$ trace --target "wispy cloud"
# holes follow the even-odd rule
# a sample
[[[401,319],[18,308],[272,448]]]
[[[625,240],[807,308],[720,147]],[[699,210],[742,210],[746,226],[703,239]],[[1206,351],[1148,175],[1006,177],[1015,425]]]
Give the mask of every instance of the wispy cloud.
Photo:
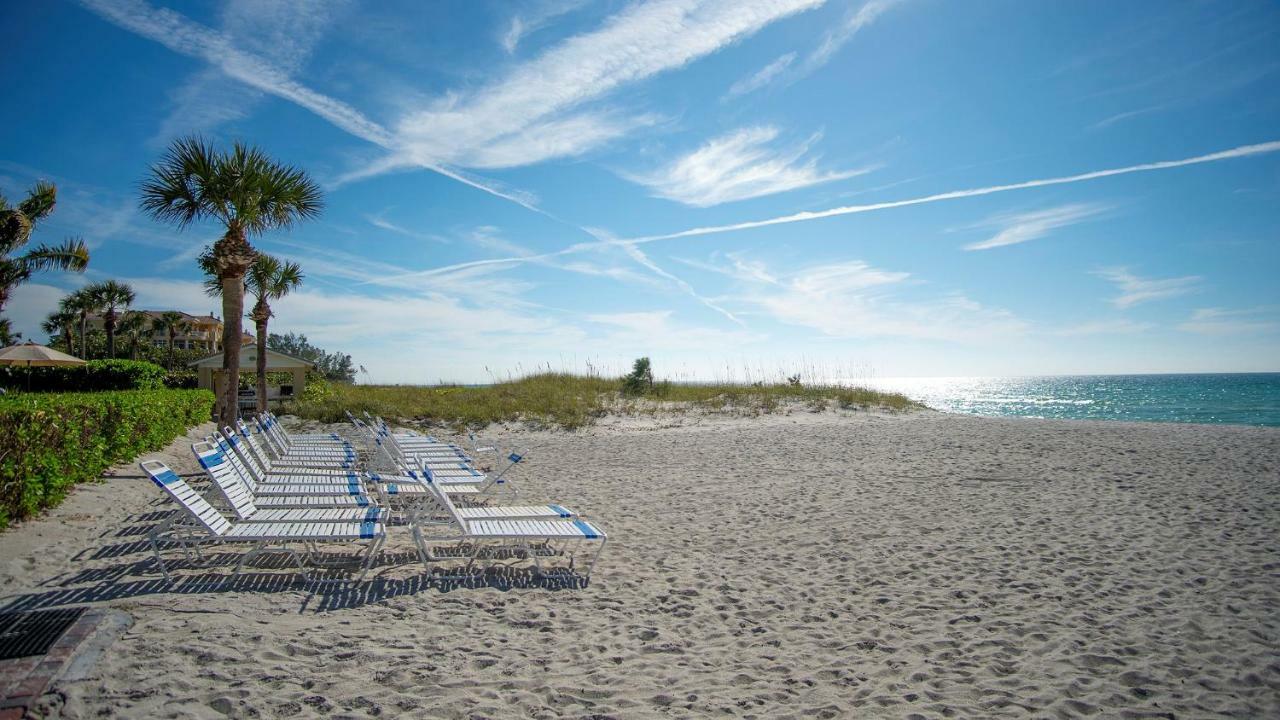
[[[317,114],[350,134],[382,146],[392,146],[392,138],[386,130],[350,105],[312,90],[291,79],[288,74],[266,59],[237,46],[232,38],[221,32],[190,20],[182,15],[167,9],[154,8],[139,0],[82,0],[84,5],[114,24],[159,43],[175,52],[202,59],[218,68],[228,76],[245,84],[291,101]]]
[[[702,227],[671,233],[631,238],[627,241],[641,243],[731,232],[762,227],[818,220],[828,218],[993,194],[1025,189],[1070,184],[1135,173],[1157,171],[1258,155],[1280,151],[1280,141],[1271,141],[1179,160],[1163,161],[1095,171],[1073,175],[940,193],[910,199],[869,204],[838,207],[820,211],[807,211],[761,220],[714,226]]]
[[[388,150],[398,149],[399,143],[391,132],[347,103],[315,91],[291,79],[288,74],[266,59],[237,47],[230,37],[170,10],[153,8],[140,0],[81,0],[85,6],[120,27],[157,42],[175,52],[204,60],[231,79],[294,103],[312,112],[347,133]],[[392,156],[361,172],[351,174],[347,179],[356,179],[411,166],[428,169],[480,190],[535,210],[529,197],[480,180],[440,163],[398,156]]]
[[[777,290],[758,289],[741,299],[757,306],[780,322],[812,329],[832,338],[856,338],[889,337],[970,342],[1024,331],[1026,325],[1007,311],[985,307],[959,294],[948,294],[924,300],[908,300],[895,291],[911,277],[908,273],[878,269],[860,261],[809,268],[787,275]]]
[[[826,64],[860,31],[871,24],[881,15],[902,0],[871,0],[850,11],[838,26],[827,31],[816,47],[796,64],[798,53],[793,52],[782,55],[759,70],[735,82],[723,98],[727,100],[756,91],[776,81],[788,84],[795,82]]]
[[[300,70],[337,15],[344,10],[345,2],[328,3],[291,0],[229,0],[219,13],[221,32],[235,39],[236,45],[259,55],[276,66],[281,72],[292,75]],[[178,135],[209,130],[219,125],[246,117],[263,95],[245,92],[244,86],[218,70],[205,68],[198,71],[175,89],[172,95],[174,106],[151,141],[153,145],[162,145]]]
[[[1206,308],[1196,309],[1188,320],[1178,325],[1180,330],[1207,335],[1230,335],[1251,334],[1256,335],[1280,331],[1280,314],[1275,307],[1260,307],[1235,310],[1220,308]]]
[[[814,135],[804,142],[789,148],[778,148],[771,145],[780,132],[774,127],[761,126],[741,129],[715,139],[654,173],[630,177],[635,181],[650,187],[655,195],[696,207],[705,207],[722,203],[773,194],[868,173],[870,168],[836,172],[818,170],[816,158],[808,157],[810,148],[822,136]]]
[[[779,57],[758,71],[734,83],[727,92],[725,99],[728,99],[753,92],[762,88],[771,82],[794,62],[797,56],[797,52],[789,52]]]
[[[1099,204],[1070,204],[1031,212],[1000,216],[991,219],[981,225],[1000,227],[999,231],[988,239],[966,245],[963,249],[970,251],[984,250],[1027,242],[1044,237],[1054,230],[1076,224],[1101,213],[1109,208]]]
[[[715,301],[698,293],[691,284],[660,267],[652,260],[638,247],[633,244],[623,244],[616,246],[634,261],[654,274],[668,281],[682,292],[735,323],[745,328],[745,323],[733,313]]]
[[[410,229],[386,219],[383,215],[379,215],[366,215],[365,220],[375,227],[397,234],[416,239],[443,243],[447,243],[448,239],[432,233],[425,233]]]
[[[802,71],[807,73],[824,65],[847,43],[861,30],[872,23],[887,10],[900,2],[900,0],[870,0],[854,11],[850,12],[840,26],[828,31],[816,49],[806,57]]]
[[[1110,301],[1118,308],[1124,309],[1141,303],[1181,296],[1195,291],[1201,280],[1200,276],[1189,276],[1161,279],[1142,278],[1134,275],[1122,266],[1097,270],[1095,274],[1115,284],[1121,293]]]
[[[756,282],[776,285],[780,284],[778,278],[770,272],[766,264],[760,261],[747,260],[740,253],[725,253],[724,257],[729,261],[729,265],[722,265],[715,262],[706,262],[692,259],[675,257],[675,260],[691,267],[727,276],[739,281],[750,282]],[[712,260],[717,260],[720,253],[712,253]]]
[[[513,54],[522,40],[529,35],[545,27],[557,18],[585,6],[589,0],[559,0],[536,3],[511,17],[505,29],[499,36],[499,43],[508,54]]]
[[[966,190],[953,191],[904,200],[835,208],[822,211],[797,213],[765,220],[696,228],[672,233],[623,239],[608,238],[598,239],[594,242],[578,242],[560,249],[526,257],[496,258],[452,264],[404,275],[407,277],[418,277],[455,272],[479,265],[499,264],[510,265],[598,250],[607,246],[638,245],[661,241],[725,233],[748,229],[828,218],[993,194],[1017,190],[1089,181],[1126,174],[1177,168],[1280,151],[1280,140],[1179,160],[1158,162],[1090,172],[1077,175],[1037,180]]]
[[[649,116],[629,116],[609,109],[579,110],[583,105],[624,86],[685,65],[752,34],[776,20],[821,4],[822,0],[663,0],[631,5],[593,31],[573,36],[479,89],[437,100],[430,106],[407,114],[395,125],[400,144],[397,152],[419,161],[439,162],[474,168],[511,167],[585,152],[652,120]]]
[[[1164,109],[1165,105],[1157,105],[1119,113],[1112,115],[1090,126],[1090,129],[1096,130],[1105,128],[1115,124],[1121,122],[1143,115]]]
[[[997,336],[1006,336],[1025,331],[1028,326],[1008,311],[986,307],[956,292],[921,298],[910,296],[909,291],[920,285],[909,273],[878,268],[858,259],[815,265],[788,272],[776,272],[764,263],[736,254],[723,256],[713,255],[711,261],[682,260],[685,264],[732,277],[741,284],[732,294],[719,299],[732,307],[765,315],[780,323],[810,329],[830,339],[883,337],[970,342]]]
[[[629,6],[595,30],[571,37],[475,91],[453,93],[407,112],[388,129],[349,104],[306,87],[269,59],[238,46],[229,35],[195,22],[171,10],[152,7],[141,0],[82,0],[84,5],[116,25],[157,42],[178,53],[203,59],[232,79],[297,104],[352,135],[385,149],[388,155],[341,178],[350,181],[413,166],[429,169],[481,190],[536,210],[528,198],[466,174],[456,168],[506,168],[580,154],[656,120],[651,114],[625,114],[609,108],[581,110],[582,106],[624,86],[683,66],[750,35],[776,20],[821,5],[825,0],[666,0]]]
[[[1124,335],[1135,334],[1148,331],[1154,327],[1151,323],[1138,322],[1125,318],[1093,321],[1052,330],[1047,334],[1066,337],[1077,337],[1101,335]]]
[[[673,312],[668,310],[586,315],[586,320],[610,328],[607,341],[621,348],[636,348],[636,354],[668,349],[741,347],[745,344],[764,340],[767,336],[743,330],[726,330],[684,325],[673,321]]]

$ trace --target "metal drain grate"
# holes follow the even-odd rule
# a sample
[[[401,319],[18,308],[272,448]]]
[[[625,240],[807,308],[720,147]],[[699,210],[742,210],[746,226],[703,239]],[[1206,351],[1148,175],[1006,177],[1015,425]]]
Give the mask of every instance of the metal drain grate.
[[[0,612],[0,660],[46,654],[49,649],[76,620],[83,614],[85,607],[52,610],[19,612]]]

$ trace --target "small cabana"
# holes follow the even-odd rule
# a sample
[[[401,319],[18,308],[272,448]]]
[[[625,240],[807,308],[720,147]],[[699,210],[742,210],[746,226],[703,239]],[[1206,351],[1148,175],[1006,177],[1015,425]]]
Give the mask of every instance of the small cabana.
[[[289,386],[281,386],[273,398],[272,394],[273,388],[268,388],[268,401],[300,395],[305,385],[307,370],[314,367],[314,363],[266,349],[267,362],[266,367],[267,372],[291,372],[293,383]],[[198,387],[212,390],[216,393],[223,385],[223,355],[219,353],[189,363],[189,367],[195,368],[197,372]],[[240,347],[240,373],[255,373],[259,349],[254,343]],[[248,393],[248,404],[252,406],[253,394]],[[242,405],[246,399],[242,397]]]

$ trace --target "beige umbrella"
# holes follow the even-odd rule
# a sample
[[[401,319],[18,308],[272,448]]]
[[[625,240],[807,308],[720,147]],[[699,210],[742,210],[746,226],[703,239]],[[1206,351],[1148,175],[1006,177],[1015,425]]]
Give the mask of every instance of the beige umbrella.
[[[28,366],[28,390],[30,387],[30,367],[72,366],[85,364],[84,360],[32,342],[11,346],[0,349],[0,366]]]

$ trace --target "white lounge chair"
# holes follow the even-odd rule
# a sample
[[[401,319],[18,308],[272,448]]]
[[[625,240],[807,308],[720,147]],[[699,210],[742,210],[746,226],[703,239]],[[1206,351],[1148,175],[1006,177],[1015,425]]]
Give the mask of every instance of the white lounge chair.
[[[206,441],[192,444],[192,450],[200,464],[219,489],[229,506],[236,510],[238,489],[251,498],[255,506],[271,510],[302,508],[322,509],[331,508],[365,511],[378,505],[369,495],[365,483],[348,480],[344,482],[299,482],[295,481],[273,482],[254,475],[225,444],[217,445]],[[237,515],[242,519],[248,519],[237,509]]]
[[[273,412],[263,412],[259,417],[277,437],[282,438],[289,447],[297,446],[302,447],[318,447],[351,446],[349,439],[335,432],[310,434],[287,432]]]
[[[244,439],[252,441],[255,450],[274,465],[286,466],[323,468],[332,467],[349,469],[358,466],[359,456],[352,447],[289,450],[277,445],[269,433],[259,425],[255,433],[243,420],[237,420],[235,429]]]
[[[338,497],[343,496],[352,497],[354,506],[363,507],[372,504],[362,477],[354,472],[342,477],[268,476],[259,471],[240,454],[234,437],[217,443],[199,443],[192,447],[200,464],[209,472],[224,471],[228,468],[237,473],[255,497],[317,495]]]
[[[265,474],[279,473],[308,474],[340,474],[356,470],[355,459],[334,461],[312,461],[288,458],[281,459],[273,456],[260,440],[262,435],[250,432],[247,427],[237,431],[228,426],[222,429],[223,436],[231,441],[244,458],[246,462],[256,466]]]
[[[428,476],[427,483],[435,492],[436,499],[450,522],[446,534],[428,536],[423,530],[423,522],[411,522],[412,532],[420,559],[430,571],[433,562],[451,559],[438,556],[432,550],[432,545],[449,544],[460,548],[471,545],[464,574],[489,550],[494,558],[532,561],[537,572],[542,574],[542,556],[548,555],[569,557],[569,571],[573,571],[577,553],[584,545],[596,545],[581,579],[584,584],[589,583],[590,575],[607,541],[607,535],[596,525],[582,518],[537,520],[533,519],[519,520],[492,518],[466,518],[448,496]]]
[[[193,552],[198,556],[200,543],[207,541],[251,543],[251,549],[241,557],[232,576],[238,575],[247,561],[273,546],[277,546],[296,560],[299,575],[306,581],[313,581],[303,562],[304,556],[310,558],[319,542],[353,543],[367,542],[356,581],[363,579],[371,565],[377,551],[385,541],[385,526],[379,522],[245,522],[233,523],[222,515],[164,463],[152,460],[140,463],[142,470],[177,503],[186,511],[186,523],[180,516],[163,523],[150,533],[150,540],[158,568],[167,581],[172,581],[160,550],[160,543],[166,541],[177,542],[188,556]],[[302,543],[309,550],[303,555],[292,549],[289,545]],[[317,582],[336,582],[331,579]]]

